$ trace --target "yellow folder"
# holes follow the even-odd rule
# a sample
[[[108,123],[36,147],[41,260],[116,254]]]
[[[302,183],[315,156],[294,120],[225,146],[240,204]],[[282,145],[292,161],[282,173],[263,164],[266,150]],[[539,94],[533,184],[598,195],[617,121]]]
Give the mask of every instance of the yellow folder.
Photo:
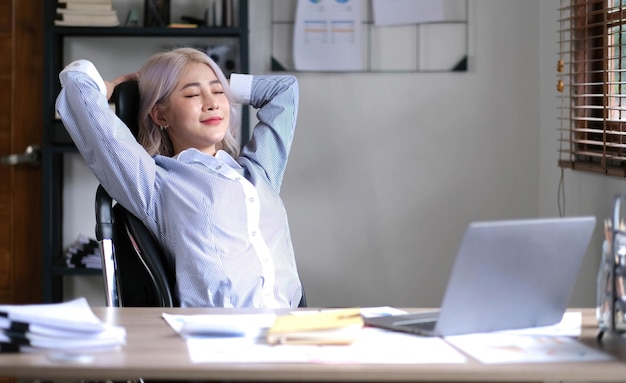
[[[294,314],[285,315],[277,317],[273,325],[267,332],[266,339],[269,344],[330,344],[334,345],[345,344],[349,344],[356,340],[363,326],[363,319],[358,308],[329,310],[311,313],[307,312]]]

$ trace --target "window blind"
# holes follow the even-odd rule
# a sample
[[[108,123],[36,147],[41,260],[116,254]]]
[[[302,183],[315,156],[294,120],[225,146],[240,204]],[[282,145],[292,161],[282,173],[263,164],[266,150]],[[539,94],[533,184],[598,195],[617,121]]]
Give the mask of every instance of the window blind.
[[[561,0],[559,11],[559,37],[558,60],[556,68],[558,77],[557,88],[560,100],[559,109],[559,167],[595,172],[613,176],[626,177],[626,51],[622,48],[626,37],[626,14],[622,5],[626,0]]]

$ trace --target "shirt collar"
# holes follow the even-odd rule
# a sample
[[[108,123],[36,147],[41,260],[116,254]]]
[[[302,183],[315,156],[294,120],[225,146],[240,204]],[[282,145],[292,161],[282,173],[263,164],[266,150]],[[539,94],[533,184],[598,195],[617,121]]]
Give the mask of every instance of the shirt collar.
[[[232,168],[237,170],[238,169],[243,169],[241,165],[238,163],[236,161],[231,155],[226,152],[222,150],[218,150],[215,156],[215,158],[222,160],[223,162]]]
[[[243,174],[243,167],[238,163],[226,152],[222,150],[218,150],[214,156],[212,156],[202,152],[195,148],[191,148],[183,151],[173,158],[186,164],[196,163],[200,163],[211,169],[220,173],[230,178],[239,176]],[[226,167],[236,172],[237,174],[231,174],[225,169]],[[221,165],[227,165],[225,167]]]

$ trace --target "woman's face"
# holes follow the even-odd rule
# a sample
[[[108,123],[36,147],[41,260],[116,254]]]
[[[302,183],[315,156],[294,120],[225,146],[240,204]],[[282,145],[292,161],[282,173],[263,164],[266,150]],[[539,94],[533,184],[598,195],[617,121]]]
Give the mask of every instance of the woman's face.
[[[156,105],[151,111],[151,115],[156,124],[166,127],[176,155],[187,148],[194,148],[211,155],[216,154],[216,145],[222,141],[229,127],[230,105],[222,86],[212,69],[204,63],[190,63],[184,68],[172,93],[167,103],[163,105]]]

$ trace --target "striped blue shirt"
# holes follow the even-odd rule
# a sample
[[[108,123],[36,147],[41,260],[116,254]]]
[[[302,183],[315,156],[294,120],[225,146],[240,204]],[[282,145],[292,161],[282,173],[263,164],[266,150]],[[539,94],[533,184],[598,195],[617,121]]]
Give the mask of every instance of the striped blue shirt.
[[[97,178],[111,196],[144,222],[165,249],[171,265],[176,271],[177,287],[182,307],[256,307],[260,308],[297,307],[302,294],[285,208],[279,194],[296,124],[298,101],[298,86],[295,76],[273,75],[258,76],[232,74],[230,84],[237,102],[246,103],[257,109],[258,124],[254,128],[251,139],[236,160],[221,150],[213,157],[192,148],[184,151],[174,158],[148,155],[121,120],[112,111],[93,78],[81,71],[63,71],[60,76],[63,86],[56,103],[57,111],[82,156]]]

